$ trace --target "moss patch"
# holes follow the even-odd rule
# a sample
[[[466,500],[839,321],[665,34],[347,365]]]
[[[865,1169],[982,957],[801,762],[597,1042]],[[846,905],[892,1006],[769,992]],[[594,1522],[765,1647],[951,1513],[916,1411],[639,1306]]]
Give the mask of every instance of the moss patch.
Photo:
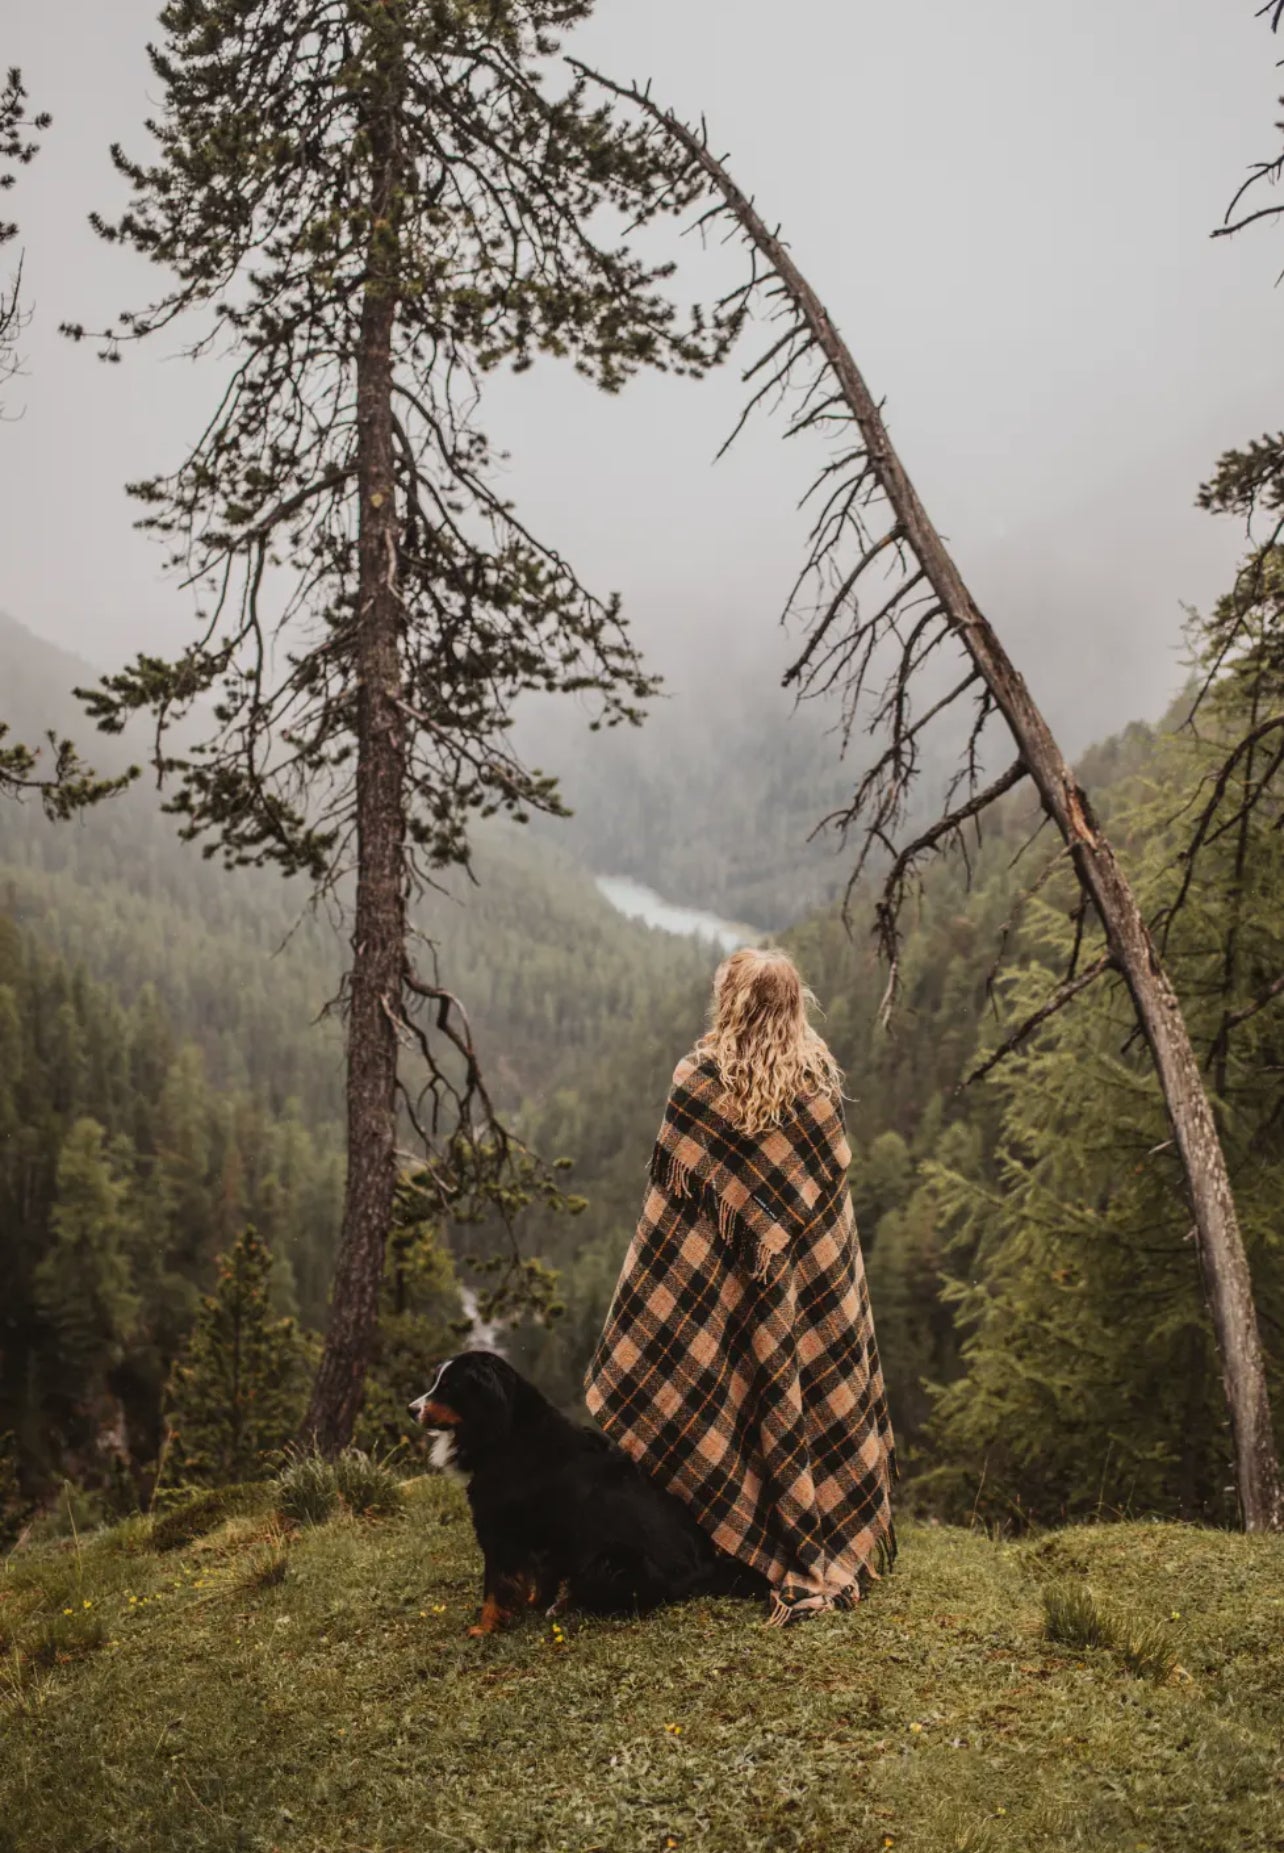
[[[181,1548],[202,1535],[211,1532],[230,1517],[267,1509],[273,1499],[271,1489],[260,1483],[251,1482],[187,1496],[153,1520],[150,1541],[155,1550],[164,1552]]]
[[[1092,1849],[1094,1853],[1188,1853],[1199,1848],[1276,1849],[1284,1840],[1284,1542],[1157,1525],[1101,1526],[1016,1545],[938,1526],[908,1527],[896,1572],[857,1611],[775,1634],[748,1605],[704,1602],[642,1622],[531,1619],[493,1640],[468,1640],[480,1580],[471,1531],[458,1492],[435,1479],[409,1487],[407,1524],[372,1526],[343,1515],[290,1537],[246,1514],[166,1555],[139,1549],[137,1529],[8,1560],[0,1584],[7,1673],[0,1695],[0,1845],[31,1853],[147,1853],[170,1846],[233,1853],[462,1848],[481,1853],[667,1853],[874,1853],[874,1849]],[[1137,1677],[1113,1648],[1074,1647],[1045,1635],[1044,1591],[1073,1579],[1139,1627],[1160,1629],[1176,1660],[1169,1678]],[[102,1629],[100,1645],[40,1650],[46,1629],[77,1601]]]

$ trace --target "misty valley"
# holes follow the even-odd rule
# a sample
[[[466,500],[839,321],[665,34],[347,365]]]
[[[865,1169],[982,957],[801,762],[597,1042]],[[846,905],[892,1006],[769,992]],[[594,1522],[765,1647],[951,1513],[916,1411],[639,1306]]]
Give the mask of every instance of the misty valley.
[[[627,877],[599,875],[594,878],[598,891],[626,918],[639,920],[650,927],[679,936],[696,937],[729,952],[760,937],[751,929],[696,908],[686,907],[657,895],[654,891]]]

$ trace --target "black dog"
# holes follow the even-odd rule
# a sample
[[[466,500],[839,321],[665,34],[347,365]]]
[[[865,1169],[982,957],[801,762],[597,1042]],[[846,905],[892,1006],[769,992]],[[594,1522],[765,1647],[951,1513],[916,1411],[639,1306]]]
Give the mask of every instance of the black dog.
[[[700,1594],[763,1595],[767,1580],[717,1550],[680,1499],[657,1486],[623,1451],[601,1433],[568,1420],[505,1360],[488,1352],[468,1352],[444,1362],[428,1391],[409,1406],[422,1426],[437,1433],[431,1454],[436,1465],[455,1469],[465,1477],[475,1531],[484,1559],[483,1609],[474,1635],[492,1633],[526,1606],[575,1608],[598,1614],[640,1612]]]

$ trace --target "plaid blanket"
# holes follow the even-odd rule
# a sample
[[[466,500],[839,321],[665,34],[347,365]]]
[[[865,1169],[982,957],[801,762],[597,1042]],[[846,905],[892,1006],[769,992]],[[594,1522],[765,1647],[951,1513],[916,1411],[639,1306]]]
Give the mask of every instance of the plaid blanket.
[[[823,1097],[800,1102],[792,1123],[754,1138],[739,1133],[720,1108],[723,1090],[713,1061],[692,1055],[679,1064],[650,1167],[650,1187],[586,1381],[587,1406],[605,1430],[656,1479],[684,1499],[719,1547],[765,1574],[775,1591],[772,1619],[785,1620],[797,1608],[851,1606],[865,1577],[890,1564],[895,1549],[890,1500],[895,1451],[846,1175],[851,1158],[839,1105]]]

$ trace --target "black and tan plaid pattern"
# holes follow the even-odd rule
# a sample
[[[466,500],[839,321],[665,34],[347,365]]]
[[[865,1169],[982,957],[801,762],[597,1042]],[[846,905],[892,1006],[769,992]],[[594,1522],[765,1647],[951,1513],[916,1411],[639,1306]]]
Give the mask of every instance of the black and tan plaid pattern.
[[[720,1109],[723,1092],[713,1062],[693,1056],[680,1063],[651,1164],[651,1184],[586,1381],[587,1405],[606,1431],[660,1482],[682,1497],[720,1547],[765,1574],[788,1603],[811,1595],[845,1607],[895,1551],[890,1496],[894,1451],[864,1272],[846,1179],[850,1156],[839,1105],[825,1098],[800,1102],[794,1122],[753,1139],[738,1132]]]

